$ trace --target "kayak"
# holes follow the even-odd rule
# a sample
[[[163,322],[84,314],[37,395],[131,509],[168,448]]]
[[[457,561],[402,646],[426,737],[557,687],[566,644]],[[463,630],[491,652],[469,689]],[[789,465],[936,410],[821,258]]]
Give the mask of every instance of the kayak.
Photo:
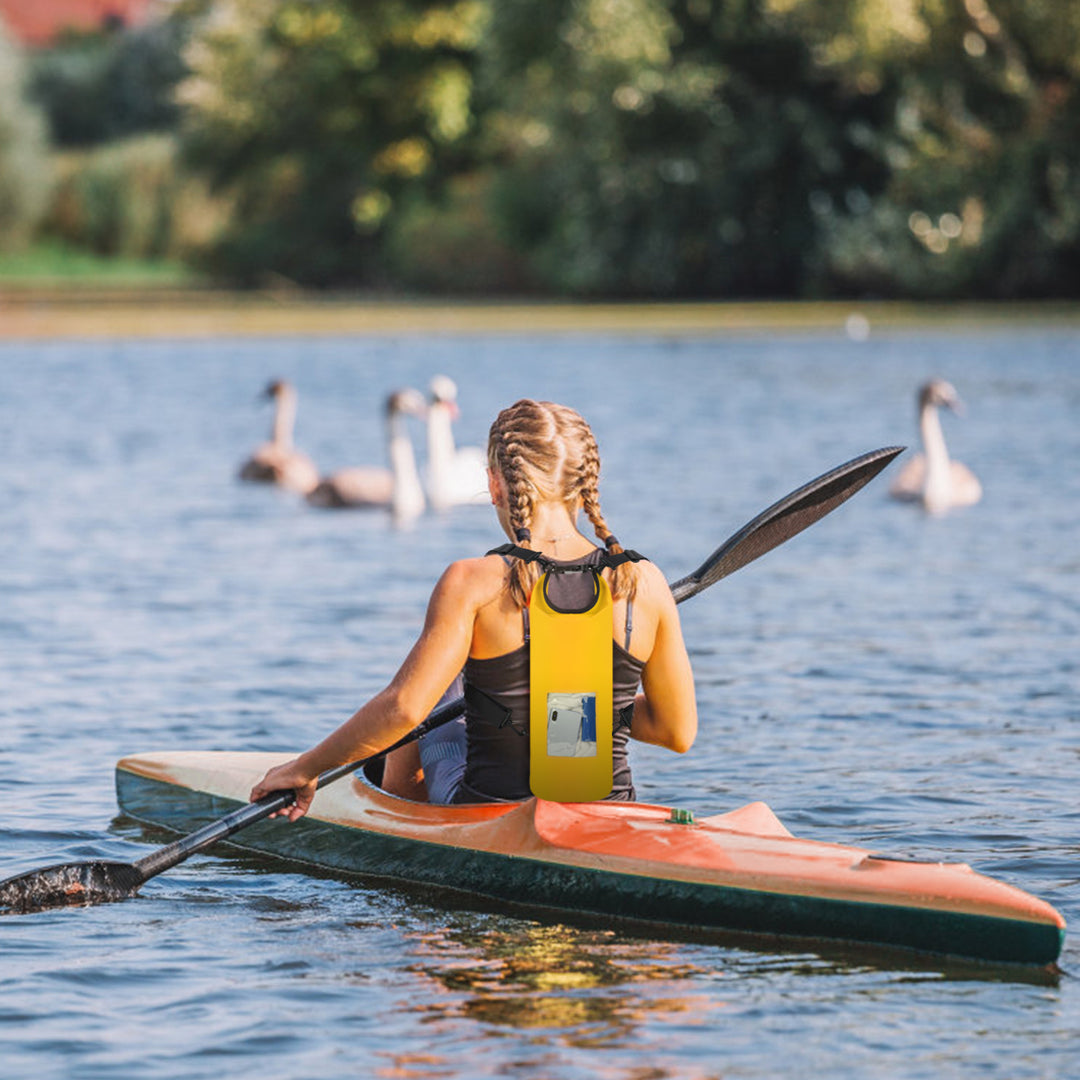
[[[228,841],[232,845],[332,871],[454,890],[501,903],[508,910],[644,925],[653,930],[698,934],[726,932],[859,943],[1000,963],[1048,966],[1058,958],[1064,938],[1064,920],[1052,906],[1017,888],[975,872],[967,865],[895,859],[868,849],[793,837],[764,802],[756,802],[723,814],[698,819],[688,810],[640,803],[599,802],[568,804],[531,798],[523,802],[437,806],[387,795],[360,772],[318,790],[308,815],[293,824],[277,818],[252,825]],[[246,803],[249,790],[267,769],[294,756],[285,753],[184,751],[131,755],[117,762],[116,781],[119,806],[131,818],[185,834],[201,827]]]

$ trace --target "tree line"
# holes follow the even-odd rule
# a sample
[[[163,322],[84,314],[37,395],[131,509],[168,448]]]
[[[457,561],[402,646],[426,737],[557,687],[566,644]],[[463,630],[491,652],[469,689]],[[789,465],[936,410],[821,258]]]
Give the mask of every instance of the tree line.
[[[1080,6],[1055,0],[294,0],[177,0],[164,20],[133,30],[65,40],[0,73],[0,241],[27,233],[26,223],[108,253],[138,243],[147,254],[175,253],[224,281],[245,286],[281,279],[312,287],[633,298],[859,297],[952,298],[1072,297],[1080,283]],[[44,209],[29,159],[44,152],[43,129],[50,134],[51,195]]]

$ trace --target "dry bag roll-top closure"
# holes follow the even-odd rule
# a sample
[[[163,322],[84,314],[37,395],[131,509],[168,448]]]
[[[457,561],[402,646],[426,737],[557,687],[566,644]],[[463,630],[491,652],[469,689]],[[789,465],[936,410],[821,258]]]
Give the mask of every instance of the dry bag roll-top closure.
[[[644,558],[636,552],[604,553],[592,564],[563,566],[532,550],[507,543],[488,553],[537,562],[544,571],[533,590],[529,606],[530,706],[530,789],[537,797],[560,802],[584,802],[604,799],[611,791],[613,783],[613,691],[612,594],[602,575],[603,570]]]

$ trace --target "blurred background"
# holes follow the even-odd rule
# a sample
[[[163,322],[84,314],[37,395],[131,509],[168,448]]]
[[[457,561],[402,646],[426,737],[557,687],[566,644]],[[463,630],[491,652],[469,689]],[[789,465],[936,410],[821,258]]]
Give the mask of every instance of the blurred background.
[[[592,298],[879,298],[938,299],[1073,298],[1080,280],[1080,5],[1047,0],[316,0],[0,0],[0,282],[80,280],[435,294]]]

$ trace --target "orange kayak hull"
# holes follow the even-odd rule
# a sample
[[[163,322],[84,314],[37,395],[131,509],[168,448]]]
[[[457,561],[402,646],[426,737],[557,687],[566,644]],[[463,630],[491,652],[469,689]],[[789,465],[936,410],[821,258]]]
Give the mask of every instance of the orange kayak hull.
[[[639,803],[562,804],[533,798],[517,803],[433,806],[389,796],[358,775],[320,789],[308,815],[293,825],[277,819],[254,824],[229,840],[232,845],[331,870],[445,888],[532,909],[645,924],[686,932],[734,932],[863,943],[992,962],[1045,966],[1058,959],[1064,936],[1064,919],[1051,905],[1017,888],[977,873],[965,865],[891,859],[867,849],[793,837],[763,802],[689,822],[671,808]],[[268,768],[292,757],[288,754],[195,751],[131,755],[116,764],[119,807],[135,819],[188,833],[236,808]]]

